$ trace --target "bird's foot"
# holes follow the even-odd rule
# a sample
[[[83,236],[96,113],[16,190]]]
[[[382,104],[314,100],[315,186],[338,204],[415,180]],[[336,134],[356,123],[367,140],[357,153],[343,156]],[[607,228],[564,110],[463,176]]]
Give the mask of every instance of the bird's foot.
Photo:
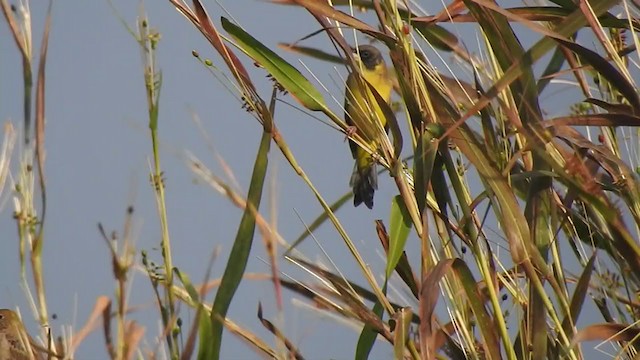
[[[345,137],[344,141],[350,140],[349,139],[349,137],[354,136],[357,131],[357,127],[355,126],[348,126],[345,131]]]

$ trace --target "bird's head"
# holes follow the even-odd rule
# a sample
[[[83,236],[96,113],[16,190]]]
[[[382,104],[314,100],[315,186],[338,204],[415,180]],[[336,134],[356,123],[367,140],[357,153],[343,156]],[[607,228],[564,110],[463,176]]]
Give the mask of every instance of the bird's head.
[[[357,49],[353,48],[354,52],[359,59],[363,66],[368,70],[373,70],[380,65],[385,66],[383,57],[380,51],[375,47],[371,45],[360,45]]]

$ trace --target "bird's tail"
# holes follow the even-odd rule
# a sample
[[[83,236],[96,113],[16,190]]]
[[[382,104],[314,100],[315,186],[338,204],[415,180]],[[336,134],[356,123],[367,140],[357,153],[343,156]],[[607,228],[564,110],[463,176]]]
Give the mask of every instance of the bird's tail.
[[[376,164],[372,163],[367,166],[360,167],[356,164],[349,183],[352,188],[354,196],[354,206],[359,206],[362,202],[371,210],[373,206],[373,200],[375,191],[378,187],[377,182],[377,177]]]

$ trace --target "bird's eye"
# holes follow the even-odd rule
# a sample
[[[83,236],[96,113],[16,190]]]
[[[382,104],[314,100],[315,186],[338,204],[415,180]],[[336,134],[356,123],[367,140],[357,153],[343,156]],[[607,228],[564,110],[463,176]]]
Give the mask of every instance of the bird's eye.
[[[365,50],[360,52],[360,57],[364,59],[370,58],[371,56],[371,52],[367,50]]]

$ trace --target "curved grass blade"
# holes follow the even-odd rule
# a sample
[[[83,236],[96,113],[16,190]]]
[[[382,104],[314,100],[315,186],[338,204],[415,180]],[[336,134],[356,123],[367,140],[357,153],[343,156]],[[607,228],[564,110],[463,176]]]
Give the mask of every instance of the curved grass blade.
[[[185,344],[182,350],[181,359],[184,360],[191,359],[194,347],[195,347],[196,335],[199,334],[200,344],[198,354],[198,359],[206,359],[210,354],[212,349],[210,345],[211,343],[211,323],[206,315],[205,316],[206,311],[200,301],[200,295],[192,283],[189,277],[178,269],[174,268],[175,275],[179,279],[190,298],[192,303],[197,304],[196,319],[190,331]],[[199,329],[198,333],[195,329]]]
[[[631,127],[640,127],[640,117],[636,116],[618,113],[610,113],[608,114],[589,114],[563,117],[559,117],[544,121],[543,124],[546,128],[554,129],[565,126],[595,126],[616,127],[620,126]]]
[[[420,133],[417,139],[417,144],[415,150],[415,154],[413,167],[414,173],[414,191],[419,212],[422,214],[425,208],[427,200],[427,189],[428,189],[437,153],[437,142],[431,132],[427,130]]]
[[[541,93],[545,88],[551,81],[554,74],[558,73],[564,64],[565,58],[560,48],[556,48],[550,60],[537,83],[538,92]]]
[[[560,21],[570,14],[575,8],[571,9],[548,6],[528,6],[526,7],[520,7],[504,8],[504,11],[530,21],[543,22],[541,21],[553,22]],[[412,22],[420,22],[428,24],[432,24],[438,22],[467,23],[477,23],[476,19],[472,15],[465,13],[453,14],[446,17],[428,16],[412,18]],[[598,18],[603,28],[622,29],[626,29],[638,31],[639,27],[638,21],[634,19],[620,19],[609,13],[607,13]],[[510,17],[509,22],[518,22],[518,20]]]
[[[406,19],[424,36],[427,41],[440,50],[451,51],[461,54],[463,58],[469,57],[465,50],[461,49],[457,37],[445,28],[434,23],[429,23],[421,20],[422,18],[416,16],[402,6],[402,3],[398,3],[398,12],[400,16]],[[371,1],[338,0],[331,3],[335,6],[351,6],[363,9],[374,10],[374,3]],[[300,5],[301,1],[287,0],[271,0],[275,3],[291,5],[295,4]],[[346,23],[344,23],[357,29],[361,28]],[[363,22],[358,24],[362,26]],[[369,27],[367,31],[371,30]]]
[[[469,9],[470,13],[477,19],[478,23],[482,28],[501,68],[504,72],[513,64],[517,63],[520,59],[525,60],[521,62],[520,66],[521,73],[517,79],[511,83],[510,88],[514,98],[519,99],[518,104],[518,112],[524,125],[529,125],[539,121],[542,117],[538,101],[536,84],[532,69],[533,61],[528,61],[524,56],[525,52],[515,34],[506,17],[485,6],[484,2],[478,5],[475,1],[466,0],[465,3]]]
[[[264,318],[261,304],[259,301],[258,306],[258,310],[257,314],[258,318],[265,328],[283,342],[286,347],[289,351],[289,357],[298,360],[304,360],[304,357],[300,353],[296,347],[283,333],[283,332],[270,321]]]
[[[178,268],[174,268],[174,271],[179,280],[182,282],[183,286],[187,292],[193,303],[199,303],[200,301],[200,296],[197,290],[196,290],[187,274],[182,273]]]
[[[577,335],[573,340],[573,344],[589,341],[600,341],[604,342],[607,341],[628,342],[632,341],[637,342],[640,335],[640,329],[635,328],[633,324],[615,323],[602,323],[600,324],[596,324],[590,325],[578,331]]]
[[[7,0],[1,0],[0,4],[4,17],[10,29],[11,34],[20,52],[23,66],[23,112],[24,132],[25,144],[29,144],[31,135],[32,107],[33,74],[32,65],[32,52],[30,34],[25,33],[12,8]],[[43,40],[43,46],[48,35],[47,34]]]
[[[450,271],[455,259],[447,259],[439,262],[436,266],[431,269],[422,283],[420,291],[419,316],[420,320],[419,328],[421,352],[424,359],[434,359],[437,348],[437,338],[440,333],[435,326],[434,315],[435,309],[439,295],[439,281]]]
[[[423,21],[413,21],[417,19],[412,19],[412,25],[428,42],[436,48],[445,51],[453,52],[463,59],[471,61],[471,58],[467,50],[460,46],[458,38],[454,35],[444,28],[438,25],[427,23]]]
[[[382,321],[382,315],[385,308],[381,303],[380,299],[377,294],[373,294],[369,291],[353,283],[339,275],[334,274],[329,271],[325,270],[314,264],[298,258],[288,257],[291,261],[319,278],[325,279],[333,285],[331,293],[339,299],[341,303],[350,308],[351,317],[365,324],[364,325],[357,344],[355,359],[366,359],[374,344],[378,333],[390,342],[392,342],[392,336]],[[284,286],[298,292],[310,298],[315,296],[305,288],[301,293],[297,285],[292,286],[283,281]],[[361,297],[375,302],[373,310],[369,310],[362,302]],[[381,291],[382,294],[386,294],[386,282]],[[340,309],[338,312],[343,313]]]
[[[410,307],[406,307],[401,309],[394,314],[394,318],[392,319],[395,324],[393,332],[394,340],[394,359],[400,359],[405,358],[405,346],[407,345],[408,341],[412,335],[411,330],[410,332],[411,321],[413,314]]]
[[[522,63],[533,63],[541,58],[557,44],[555,39],[562,36],[566,37],[571,36],[587,23],[583,13],[579,10],[575,10],[552,29],[555,36],[546,36],[537,42],[506,70],[503,75],[491,88],[487,90],[486,95],[480,98],[471,109],[468,109],[464,115],[453,124],[449,125],[445,136],[449,135],[468,119],[485,106],[504,89],[517,79],[522,75]],[[593,12],[597,17],[606,12],[612,5],[613,1],[602,1],[591,4]]]
[[[477,322],[483,341],[482,345],[488,358],[493,359],[502,359],[498,337],[498,331],[495,326],[494,322],[484,305],[482,298],[478,293],[478,288],[470,270],[463,260],[459,259],[455,259],[452,264],[454,272],[463,286],[465,293]]]
[[[376,338],[378,334],[375,329],[372,325],[366,323],[363,328],[357,343],[356,351],[355,355],[355,359],[368,359]],[[384,310],[380,302],[376,302],[372,310],[372,311],[380,320]],[[382,290],[386,294],[386,283]]]
[[[256,214],[259,208],[268,164],[268,154],[271,142],[271,134],[265,131],[262,135],[261,142],[255,162],[247,199],[247,206],[243,214],[222,280],[216,295],[210,317],[213,326],[212,330],[213,352],[211,359],[219,359],[222,340],[223,323],[219,320],[225,318],[231,302],[245,271],[252,245],[256,224]]]
[[[562,323],[562,327],[566,333],[571,334],[580,314],[585,299],[588,292],[597,252],[596,254],[595,252],[584,267],[584,270],[578,281],[573,295],[571,301],[571,313],[567,315]]]
[[[214,347],[213,349],[214,340],[213,336],[214,336],[212,323],[206,315],[206,311],[204,307],[200,304],[197,315],[199,342],[197,360],[205,360],[210,359],[214,357]]]
[[[323,16],[334,20],[351,27],[377,39],[389,45],[395,44],[396,40],[392,37],[372,27],[366,23],[359,20],[343,12],[338,10],[324,2],[315,0],[291,0],[295,4],[303,7],[314,14]]]
[[[411,227],[412,222],[411,217],[401,196],[397,195],[392,200],[390,217],[389,248],[385,275],[387,279],[390,277],[402,255]]]
[[[411,292],[417,300],[419,298],[417,282],[405,251],[402,251],[395,267],[395,270],[402,280],[409,288]],[[384,250],[388,258],[390,243],[389,236],[382,220],[376,220],[376,231],[380,240]]]
[[[221,17],[222,26],[236,41],[239,47],[249,55],[254,60],[264,67],[290,94],[304,106],[309,109],[315,111],[321,111],[327,107],[321,94],[298,70],[241,28],[234,24],[224,17]]]
[[[640,114],[640,98],[634,86],[611,64],[607,60],[597,53],[578,44],[569,41],[558,39],[553,39],[556,41],[562,46],[567,48],[575,53],[586,63],[590,65],[601,75],[626,98],[634,109],[636,114]]]
[[[242,64],[234,53],[223,43],[219,33],[213,24],[204,7],[199,0],[193,0],[193,4],[195,8],[195,13],[176,2],[178,0],[170,0],[179,11],[194,23],[194,24],[209,41],[222,57],[233,74],[241,86],[250,92],[255,94],[255,89],[253,84],[246,69]]]
[[[333,54],[313,47],[309,47],[301,46],[293,44],[285,43],[279,43],[278,46],[282,49],[314,58],[320,60],[332,63],[339,64],[344,64],[346,63],[345,59],[339,56]]]

